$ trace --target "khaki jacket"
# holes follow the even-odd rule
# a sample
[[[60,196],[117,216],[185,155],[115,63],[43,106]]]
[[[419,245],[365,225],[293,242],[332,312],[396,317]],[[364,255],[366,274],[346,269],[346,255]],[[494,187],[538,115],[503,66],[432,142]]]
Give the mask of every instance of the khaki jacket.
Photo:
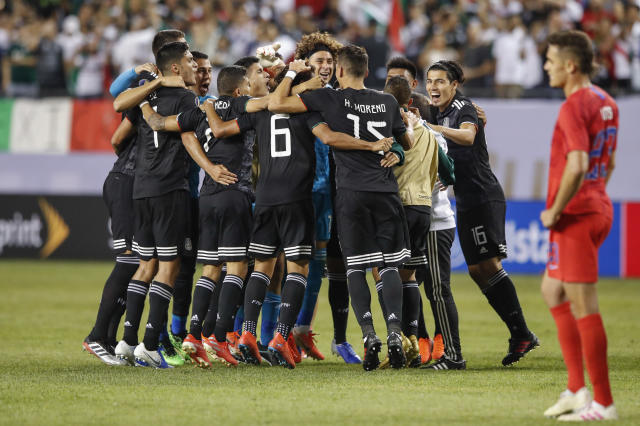
[[[414,144],[412,148],[405,151],[405,161],[403,165],[394,167],[394,171],[399,187],[399,195],[404,205],[421,205],[431,206],[432,202],[431,197],[432,191],[436,182],[438,167],[438,145],[435,136],[425,127],[420,123],[414,127]]]

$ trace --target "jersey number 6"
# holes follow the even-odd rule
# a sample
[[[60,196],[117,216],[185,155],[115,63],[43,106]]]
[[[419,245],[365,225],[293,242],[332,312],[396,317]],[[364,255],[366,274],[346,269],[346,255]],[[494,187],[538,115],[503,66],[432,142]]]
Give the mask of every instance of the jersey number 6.
[[[290,129],[287,127],[278,129],[276,126],[276,121],[280,119],[289,120],[289,114],[275,114],[271,116],[270,125],[270,151],[272,157],[287,157],[291,155],[291,138]],[[284,135],[284,150],[277,150],[277,135]]]

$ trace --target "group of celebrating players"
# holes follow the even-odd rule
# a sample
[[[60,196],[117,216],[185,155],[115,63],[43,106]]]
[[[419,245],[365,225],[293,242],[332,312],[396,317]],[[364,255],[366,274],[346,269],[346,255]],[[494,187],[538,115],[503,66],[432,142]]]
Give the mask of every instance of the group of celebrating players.
[[[465,75],[454,61],[437,61],[425,70],[427,96],[414,92],[418,84],[416,66],[401,56],[388,61],[386,86],[382,92],[365,88],[369,60],[363,47],[342,45],[326,33],[305,34],[298,44],[294,60],[286,65],[272,45],[221,69],[217,78],[218,99],[209,95],[212,67],[206,55],[190,50],[181,31],[167,30],[157,33],[151,46],[157,63],[141,65],[119,76],[111,87],[115,109],[124,116],[111,141],[119,158],[105,181],[103,193],[111,218],[116,264],[105,285],[94,327],[82,346],[106,364],[167,368],[189,361],[206,368],[216,359],[228,365],[265,364],[293,368],[306,356],[322,361],[311,326],[325,269],[334,326],[332,351],[349,363],[362,363],[363,369],[421,367],[437,370],[465,370],[458,329],[458,314],[450,285],[450,254],[457,223],[445,190],[451,184],[455,191],[458,234],[469,273],[511,334],[503,366],[513,365],[540,343],[527,326],[514,284],[500,262],[507,254],[504,228],[506,204],[501,185],[491,171],[484,131],[485,113],[459,91]],[[573,294],[556,289],[568,280],[557,271],[574,271],[563,263],[576,241],[552,236],[556,264],[551,262],[542,288],[556,288],[547,299],[553,312]],[[592,407],[570,366],[570,382],[553,417]],[[380,363],[381,341],[374,328],[369,287],[365,276],[371,268],[387,329],[387,357]],[[601,101],[613,103],[603,149],[586,159],[604,164],[614,157],[617,106],[599,89],[591,89]],[[562,182],[556,178],[545,219],[557,221],[570,198],[561,169]],[[365,347],[362,359],[346,339],[349,298],[362,332]],[[419,287],[424,282],[436,329],[432,340],[427,333]],[[556,48],[577,64],[572,50],[579,32],[557,34]],[[594,383],[595,399],[604,407],[614,407],[610,396]],[[142,342],[137,337],[147,294],[150,308]],[[604,175],[598,165],[593,181],[605,196]],[[192,288],[196,261],[203,263],[202,274]],[[124,337],[117,343],[116,333],[124,313]],[[567,199],[555,206],[556,192]],[[199,189],[199,169],[206,173]],[[171,322],[167,311],[173,298]],[[260,341],[257,327],[261,315]]]

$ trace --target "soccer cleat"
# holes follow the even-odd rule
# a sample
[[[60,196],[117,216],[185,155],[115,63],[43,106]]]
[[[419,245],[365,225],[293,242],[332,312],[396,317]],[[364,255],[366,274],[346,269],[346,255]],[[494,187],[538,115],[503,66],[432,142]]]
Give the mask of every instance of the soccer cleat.
[[[507,355],[503,358],[502,362],[503,366],[509,366],[515,364],[529,352],[539,346],[539,341],[536,335],[532,332],[530,332],[530,336],[525,339],[509,339],[509,346]]]
[[[361,358],[357,354],[349,343],[345,341],[345,342],[340,344],[336,344],[335,339],[332,340],[331,349],[332,353],[336,355],[342,357],[346,364],[361,364],[362,362]]]
[[[135,363],[136,366],[145,367],[149,367],[159,369],[163,369],[174,368],[168,364],[164,358],[160,350],[150,351],[152,350],[147,350],[143,342],[136,346],[134,351]]]
[[[432,346],[431,357],[434,360],[439,360],[444,354],[444,347],[443,338],[441,334],[436,334],[434,337]]]
[[[291,353],[290,350],[289,344],[279,332],[276,332],[273,339],[270,342],[268,346],[268,350],[272,353],[277,360],[280,365],[291,369],[295,368],[295,362]]]
[[[544,412],[544,416],[553,418],[564,414],[576,412],[589,404],[592,400],[590,392],[586,387],[583,387],[574,393],[567,389],[561,393],[558,401]]]
[[[308,356],[316,360],[323,360],[325,359],[324,355],[320,352],[315,343],[315,336],[317,335],[310,330],[304,333],[293,333],[297,345],[301,347]]]
[[[207,353],[211,355],[214,355],[221,360],[225,364],[233,366],[237,366],[239,362],[231,353],[226,339],[222,342],[217,341],[214,334],[208,337],[202,336],[203,345]]]
[[[374,370],[378,367],[380,363],[378,355],[381,351],[382,343],[378,337],[375,333],[369,333],[364,339],[364,359],[362,363],[364,371],[370,371]]]
[[[182,349],[189,357],[194,364],[199,367],[203,368],[207,368],[211,366],[211,362],[209,359],[201,341],[197,339],[189,333],[182,343]]]
[[[577,412],[562,415],[557,418],[560,421],[588,421],[611,420],[618,420],[618,415],[614,403],[607,407],[605,407],[595,401],[592,401]]]
[[[117,345],[115,349],[115,356],[119,359],[124,360],[129,365],[135,365],[135,358],[134,354],[135,346],[131,346],[127,344],[123,339]]]
[[[177,353],[171,344],[163,344],[161,343],[158,349],[164,358],[167,363],[168,364],[173,367],[183,366],[185,363],[183,356]]]
[[[291,354],[295,363],[297,364],[301,362],[302,362],[302,355],[298,347],[297,346],[293,333],[289,333],[289,337],[287,338],[287,342]]]
[[[129,364],[126,360],[118,358],[114,355],[111,354],[106,344],[99,341],[92,341],[87,338],[83,342],[83,350],[84,350],[98,358],[99,360],[108,365],[117,366],[124,366]]]
[[[390,366],[395,369],[399,369],[404,367],[406,363],[406,358],[405,351],[403,347],[403,336],[395,332],[389,334],[387,340],[387,344],[389,360]]]
[[[188,354],[182,349],[182,345],[183,341],[186,336],[182,337],[181,335],[174,335],[170,330],[169,333],[169,340],[171,344],[177,353],[183,357],[185,361],[190,361],[190,358]]]
[[[419,338],[420,358],[420,363],[425,364],[431,361],[432,357],[432,351],[434,343],[432,339],[428,338]]]
[[[233,332],[229,332],[226,334],[226,338],[228,345],[230,351],[232,355],[239,355],[240,353],[238,346],[239,338],[240,338],[240,334],[234,331]]]
[[[414,360],[420,357],[420,353],[419,342],[417,336],[412,335],[407,338],[403,336],[403,346],[404,348],[405,339],[407,339],[409,344],[408,348],[405,348],[406,360],[406,366],[408,367],[412,364]]]
[[[244,331],[242,335],[238,340],[238,349],[242,354],[246,363],[257,365],[261,365],[262,359],[257,343],[256,338],[250,331]]]
[[[274,366],[278,364],[278,361],[272,353],[268,350],[268,346],[262,345],[259,341],[257,345],[261,357],[262,359],[261,365],[270,366]]]
[[[458,361],[454,361],[450,359],[445,355],[433,364],[426,366],[421,367],[425,369],[438,370],[466,370],[466,361],[464,360]]]

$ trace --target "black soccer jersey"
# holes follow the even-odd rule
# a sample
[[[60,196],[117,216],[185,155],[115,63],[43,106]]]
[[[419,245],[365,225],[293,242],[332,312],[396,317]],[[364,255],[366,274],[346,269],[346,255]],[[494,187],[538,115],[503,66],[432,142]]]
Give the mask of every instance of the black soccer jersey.
[[[137,199],[162,195],[177,190],[188,190],[187,171],[187,155],[178,132],[157,132],[152,130],[143,119],[137,119],[138,135],[137,134],[138,151],[134,184],[133,198]],[[184,111],[192,109],[198,105],[198,100],[194,93],[184,88],[162,87],[150,95],[149,102],[151,107],[161,115],[166,116],[176,115]],[[131,112],[128,117],[134,116],[135,112]]]
[[[227,190],[240,190],[253,197],[253,191],[251,183],[251,163],[253,156],[254,132],[246,120],[239,120],[240,134],[226,138],[214,138],[205,113],[198,108],[184,112],[178,116],[178,124],[182,132],[194,131],[208,158],[212,163],[224,165],[227,169],[238,176],[238,181],[234,184],[226,186],[215,182],[210,176],[206,175],[200,193],[202,195],[208,195]],[[246,105],[250,97],[242,96],[234,98],[229,96],[222,96],[214,102],[215,109],[223,121],[228,121],[236,119],[245,112]]]
[[[451,128],[459,128],[463,122],[472,123],[477,129],[473,145],[469,146],[460,145],[447,138],[448,155],[453,158],[455,166],[456,180],[454,187],[457,209],[467,209],[491,201],[504,201],[504,194],[500,185],[490,167],[484,128],[479,122],[475,108],[472,104],[471,100],[457,93],[448,107],[437,115],[437,124]]]
[[[368,89],[359,90],[351,89],[333,90],[328,87],[300,94],[301,98],[308,110],[321,112],[325,122],[329,123],[332,130],[345,133],[366,141],[374,142],[380,139],[393,136],[397,139],[405,133],[406,129],[401,117],[399,107],[395,98],[391,95]],[[336,185],[338,189],[344,188],[357,191],[380,192],[398,192],[397,182],[391,168],[385,168],[380,165],[382,155],[368,151],[350,151],[332,150],[336,165]]]
[[[322,116],[318,113],[307,113],[295,115],[283,114],[275,114],[268,111],[261,111],[256,113],[246,114],[240,117],[241,127],[251,127],[255,129],[258,145],[260,171],[256,193],[256,205],[270,206],[286,204],[311,198],[315,168],[315,137],[312,132],[313,127],[323,122]]]
[[[135,131],[134,133],[121,142],[118,153],[118,157],[113,166],[110,172],[117,173],[122,173],[128,175],[133,176],[135,172],[135,168],[137,152],[137,147],[136,143],[137,135]],[[123,120],[128,119],[126,113],[122,113]],[[136,117],[135,121],[138,121]]]

